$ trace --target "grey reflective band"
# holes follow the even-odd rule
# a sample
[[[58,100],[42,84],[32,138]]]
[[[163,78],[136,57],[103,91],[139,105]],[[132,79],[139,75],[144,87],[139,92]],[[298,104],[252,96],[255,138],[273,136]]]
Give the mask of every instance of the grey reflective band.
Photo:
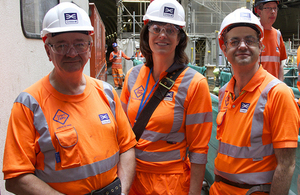
[[[219,98],[218,107],[219,111],[220,111],[223,100],[225,93],[225,91],[229,82],[228,82],[222,87],[221,88],[219,91]]]
[[[280,57],[278,56],[261,56],[261,62],[280,62]]]
[[[114,116],[115,119],[116,116],[115,111],[116,107],[114,99],[114,95],[112,91],[112,86],[109,84],[105,82],[102,82],[103,84],[104,91],[107,98],[109,102],[110,108]]]
[[[200,124],[208,122],[213,122],[212,112],[206,112],[204,113],[200,113],[188,115],[186,117],[186,125]]]
[[[190,160],[191,163],[202,164],[206,164],[207,162],[207,155],[205,154],[196,153],[192,152],[189,152],[189,156]]]
[[[252,185],[258,185],[267,183],[271,182],[274,174],[274,170],[265,172],[244,173],[235,174],[231,174],[217,170],[216,168],[213,172],[217,175],[219,175],[234,182],[239,183],[244,183]]]
[[[300,82],[300,75],[298,75],[298,82]]]
[[[256,104],[252,120],[251,132],[250,141],[250,147],[240,147],[233,145],[227,143],[219,142],[219,146],[218,153],[219,153],[235,158],[242,158],[247,159],[251,158],[255,161],[263,160],[263,157],[273,155],[274,153],[273,144],[263,145],[262,136],[263,133],[264,115],[263,115],[268,98],[268,94],[271,89],[280,83],[283,83],[277,79],[272,79],[263,90]],[[268,173],[269,174],[273,173],[273,171],[267,172],[257,173],[259,172],[253,173],[249,173],[249,175],[257,175],[261,180],[257,179],[254,183],[244,179],[248,177],[248,173],[242,174],[236,174],[222,173],[216,169],[214,170],[218,172],[218,174],[232,181],[238,181],[238,183],[244,182],[250,184],[257,184],[268,183],[272,181],[272,177],[269,177]],[[243,180],[238,179],[243,177]],[[223,101],[223,99],[220,100]]]
[[[36,169],[35,172],[36,176],[42,180],[47,183],[56,183],[74,181],[82,179],[89,177],[98,175],[111,169],[118,163],[119,159],[119,151],[110,157],[101,161],[79,167],[67,169],[56,171],[55,166],[56,163],[55,156],[56,151],[52,143],[51,136],[49,132],[48,124],[45,118],[45,116],[39,104],[33,96],[26,92],[22,92],[15,100],[16,103],[20,103],[30,109],[33,115],[34,126],[36,130],[40,135],[40,137],[38,141],[41,151],[44,155],[44,170],[40,170]],[[110,101],[109,99],[110,105],[115,105]],[[109,92],[108,88],[104,91]],[[108,98],[112,95],[107,95]]]
[[[180,150],[176,150],[165,152],[150,152],[144,151],[137,149],[135,149],[136,157],[137,158],[144,161],[151,162],[161,162],[165,161],[180,160],[181,158],[180,154]]]
[[[280,31],[276,29],[277,33],[277,42],[279,46],[280,49],[280,42],[281,32]]]
[[[132,92],[131,91],[136,81],[141,68],[142,68],[143,64],[139,64],[141,65],[138,65],[134,67],[133,68],[128,77],[128,81],[127,79],[128,82],[127,87],[129,92]],[[128,100],[126,113],[128,113],[128,111],[129,105],[128,105],[130,101],[129,102]],[[131,99],[131,93],[130,94],[129,100]]]

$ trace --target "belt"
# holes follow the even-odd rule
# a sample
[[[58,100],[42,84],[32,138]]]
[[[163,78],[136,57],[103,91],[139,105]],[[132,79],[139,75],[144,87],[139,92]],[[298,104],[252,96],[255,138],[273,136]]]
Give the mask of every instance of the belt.
[[[269,192],[270,190],[271,185],[269,184],[260,184],[256,185],[242,184],[230,181],[218,175],[215,175],[215,180],[216,182],[220,182],[220,181],[229,185],[240,188],[246,189],[250,189],[251,193],[256,191],[265,192]]]
[[[121,193],[121,182],[119,178],[117,177],[113,182],[103,188],[102,188],[98,190],[94,190],[90,193],[84,195],[120,195]]]

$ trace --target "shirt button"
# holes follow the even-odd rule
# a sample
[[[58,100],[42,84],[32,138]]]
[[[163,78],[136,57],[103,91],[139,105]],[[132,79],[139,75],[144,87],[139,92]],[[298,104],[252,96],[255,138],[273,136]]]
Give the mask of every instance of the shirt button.
[[[231,106],[234,108],[235,108],[235,105]]]

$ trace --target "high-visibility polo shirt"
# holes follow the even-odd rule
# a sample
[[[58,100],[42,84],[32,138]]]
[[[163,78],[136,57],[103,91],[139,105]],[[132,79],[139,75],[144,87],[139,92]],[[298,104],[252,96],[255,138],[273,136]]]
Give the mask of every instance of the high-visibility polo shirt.
[[[238,98],[235,99],[234,91],[235,81],[234,76],[229,82],[227,86],[220,90],[221,94],[219,96],[220,100],[219,104],[220,108],[217,118],[217,134],[216,138],[220,141],[218,153],[215,162],[215,173],[229,180],[239,183],[245,183],[253,185],[267,183],[271,182],[277,164],[274,152],[274,148],[296,148],[298,139],[298,131],[300,124],[300,114],[292,90],[261,67],[260,67],[248,84],[243,88]]]
[[[212,126],[212,107],[208,84],[205,77],[191,68],[186,68],[177,78],[174,85],[160,103],[152,115],[136,147],[137,171],[141,171],[155,173],[182,173],[183,169],[184,163],[188,162],[186,156],[188,147],[189,153],[189,158],[191,163],[202,164],[207,164],[208,143],[210,139]],[[126,76],[122,92],[120,97],[123,107],[126,111],[131,125],[133,126],[141,101],[146,85],[150,70],[150,68],[143,65],[139,65],[132,68]],[[156,83],[151,73],[148,85],[145,95],[145,99],[149,95],[151,90]],[[161,80],[167,73],[184,66],[182,65],[174,64],[165,72],[161,73],[159,80]],[[157,87],[156,85],[148,100],[150,99]]]
[[[278,79],[278,75],[281,64],[281,61],[287,59],[287,56],[285,47],[280,31],[272,27],[272,30],[264,30],[264,37],[262,42],[263,44],[263,49],[261,55],[261,63],[264,69],[268,71],[270,73]]]
[[[126,56],[128,55],[125,55],[123,51],[119,50],[118,52],[112,51],[110,54],[109,61],[113,62],[112,63],[112,67],[110,68],[122,69],[122,57],[126,58],[124,59],[130,60],[130,57]],[[115,58],[113,58],[114,55],[118,56]]]
[[[86,81],[86,87],[83,93],[78,95],[64,95],[55,90],[50,83],[48,75],[27,89],[18,96],[13,106],[7,132],[7,136],[4,154],[3,165],[4,179],[8,179],[16,177],[23,174],[30,173],[34,174],[53,188],[65,194],[84,194],[101,188],[112,182],[117,177],[117,164],[119,160],[119,155],[131,148],[136,144],[135,138],[122,107],[116,91],[108,84],[99,80],[94,79],[85,75]]]

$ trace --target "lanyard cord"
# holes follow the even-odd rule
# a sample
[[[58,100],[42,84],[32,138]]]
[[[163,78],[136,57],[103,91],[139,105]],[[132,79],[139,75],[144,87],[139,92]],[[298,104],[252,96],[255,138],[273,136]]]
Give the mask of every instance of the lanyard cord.
[[[159,80],[159,79],[157,80],[155,84],[152,88],[150,92],[146,98],[144,102],[145,95],[147,91],[148,83],[149,85],[150,76],[152,72],[153,67],[152,69],[151,67],[151,69],[148,76],[146,85],[143,95],[138,111],[137,116],[136,114],[135,122],[136,122],[140,114],[149,98],[152,93],[152,92],[156,86]]]

